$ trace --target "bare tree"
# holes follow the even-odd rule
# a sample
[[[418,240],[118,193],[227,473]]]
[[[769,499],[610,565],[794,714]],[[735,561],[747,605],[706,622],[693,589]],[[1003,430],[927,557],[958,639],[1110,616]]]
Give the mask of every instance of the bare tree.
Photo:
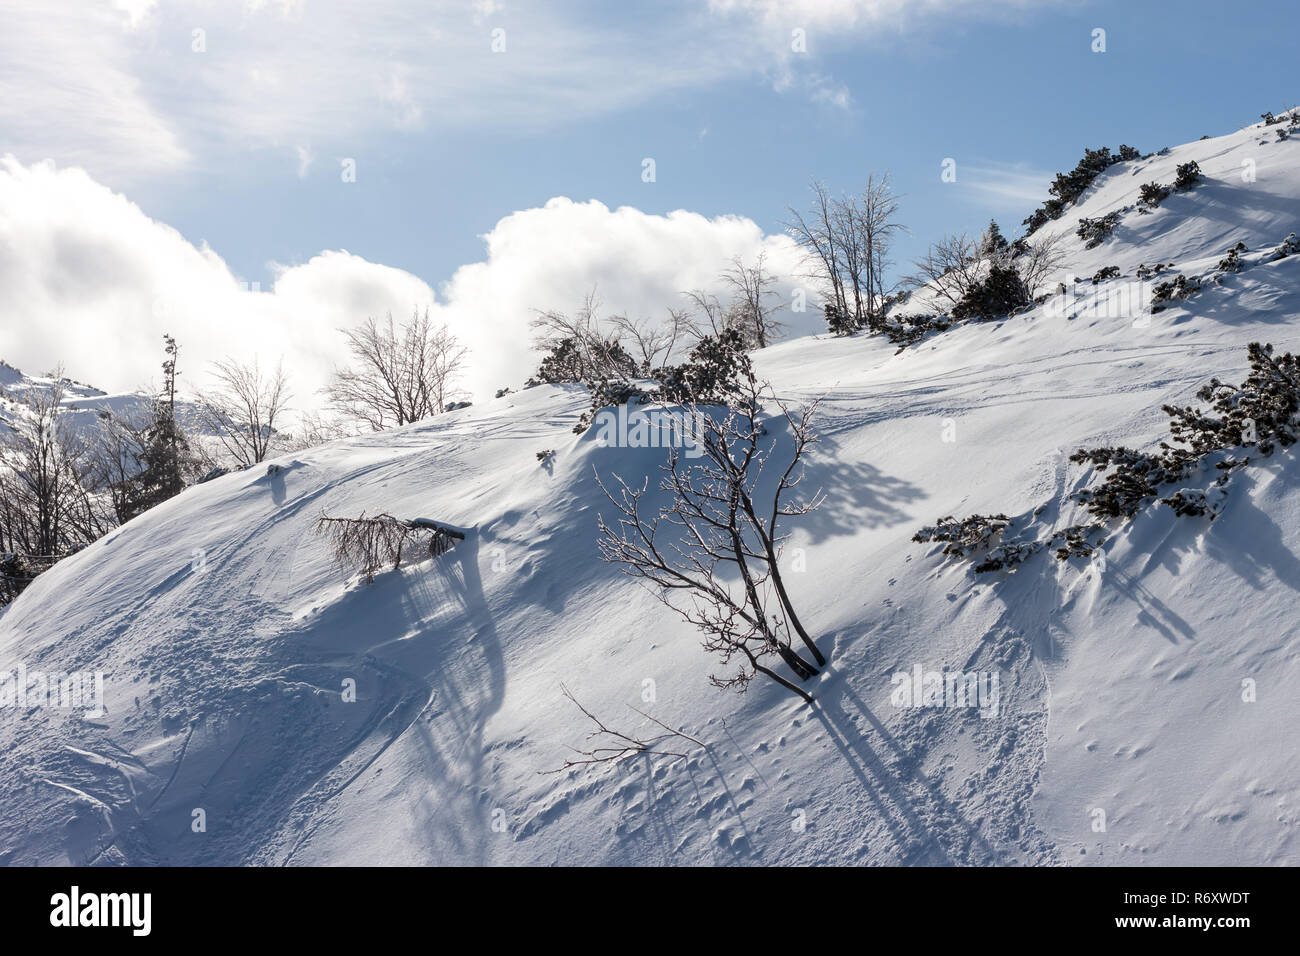
[[[682,293],[689,303],[688,312],[695,327],[701,331],[706,323],[711,334],[717,336],[731,327],[730,309],[715,294],[702,289],[697,289]],[[703,316],[702,322],[695,316]]]
[[[778,336],[785,326],[774,317],[781,303],[772,301],[777,295],[772,287],[776,284],[776,277],[766,270],[766,251],[760,251],[751,266],[740,255],[734,256],[720,277],[733,292],[733,303],[728,318],[729,324],[738,329],[749,346],[756,348],[765,348]]]
[[[196,395],[202,416],[209,430],[216,435],[227,453],[244,468],[264,461],[277,437],[276,427],[285,412],[289,394],[282,362],[278,363],[273,373],[264,379],[256,357],[251,365],[241,364],[231,358],[213,364],[212,376],[216,381],[216,388]]]
[[[1052,277],[1065,267],[1067,260],[1063,234],[1045,235],[1040,232],[1034,241],[1022,240],[1012,244],[1011,248],[1015,253],[1012,264],[1017,271],[1031,298],[1036,298]]]
[[[383,324],[370,317],[358,328],[345,331],[354,365],[336,370],[332,380],[325,390],[332,408],[340,415],[359,422],[377,431],[418,421],[444,411],[452,394],[453,384],[462,366],[466,351],[445,326],[433,327],[427,310],[422,314],[416,311],[409,320],[398,326],[390,313]]]
[[[618,322],[602,320],[600,313],[602,302],[594,287],[584,297],[583,303],[574,314],[551,310],[538,312],[532,324],[536,330],[535,347],[540,351],[551,353],[551,361],[541,381],[569,381],[589,383],[601,380],[626,381],[640,372],[636,360],[627,351],[621,339],[625,330]]]
[[[88,479],[92,488],[107,498],[117,524],[124,524],[140,512],[139,491],[135,478],[140,470],[147,439],[147,425],[138,425],[126,418],[106,411],[101,413],[91,446]]]
[[[878,178],[871,174],[863,191],[852,204],[854,227],[859,236],[858,244],[866,250],[867,259],[865,272],[866,310],[863,318],[870,329],[878,330],[883,323],[884,313],[894,288],[885,286],[884,273],[891,264],[889,253],[895,237],[904,227],[897,221],[898,197],[894,194],[889,174]]]
[[[2,551],[52,559],[75,551],[108,530],[106,516],[96,509],[83,484],[88,455],[84,442],[69,430],[61,418],[65,381],[61,368],[52,373],[50,386],[28,390],[21,404],[22,413],[16,418],[13,429],[0,440],[0,547]]]
[[[916,273],[908,280],[918,286],[929,285],[939,297],[947,301],[950,307],[955,307],[972,287],[980,281],[984,261],[980,255],[980,243],[965,233],[953,235],[945,235],[937,242],[931,244],[925,256],[915,261]]]
[[[669,307],[667,322],[656,323],[649,319],[632,319],[624,315],[611,316],[610,324],[618,340],[636,362],[642,374],[649,374],[661,367],[668,365],[678,352],[680,343],[689,338],[698,338],[699,333],[688,309]]]
[[[808,274],[829,290],[830,305],[838,315],[851,319],[851,327],[880,329],[890,289],[885,286],[884,273],[889,264],[889,252],[896,234],[904,227],[897,221],[898,201],[888,174],[869,177],[862,193],[834,199],[819,181],[812,184],[814,200],[807,214],[791,209],[786,229],[804,250],[811,270]]]
[[[318,446],[331,441],[353,436],[357,433],[345,421],[313,411],[301,413],[298,429],[295,433],[291,443],[294,450],[302,450]]]
[[[849,309],[842,276],[843,253],[839,246],[841,230],[837,222],[836,204],[823,183],[814,180],[811,184],[813,199],[807,214],[801,213],[792,207],[788,210],[790,218],[785,224],[787,231],[805,251],[807,265],[811,267],[806,276],[823,284],[833,307],[841,314],[849,314]]]
[[[748,372],[741,386],[743,397],[716,419],[704,408],[689,405],[683,409],[683,433],[694,423],[698,460],[684,459],[678,449],[671,450],[658,488],[668,496],[668,504],[646,512],[648,480],[636,489],[615,474],[616,494],[597,476],[598,484],[618,513],[612,525],[599,519],[599,551],[604,560],[623,565],[625,572],[647,585],[666,606],[705,633],[704,649],[718,654],[724,667],[739,658],[739,668],[727,676],[709,676],[714,686],[744,689],[759,672],[811,703],[811,696],[762,662],[769,654],[780,657],[800,681],[810,679],[826,661],[797,615],[780,570],[781,546],[787,535],[782,520],[809,513],[821,503],[820,493],[802,501],[789,498],[803,477],[803,456],[816,439],[809,426],[817,404],[793,413],[773,396],[793,441],[781,465],[776,454],[779,442],[760,419],[760,401],[767,391]],[[815,666],[791,647],[796,635],[816,661]]]

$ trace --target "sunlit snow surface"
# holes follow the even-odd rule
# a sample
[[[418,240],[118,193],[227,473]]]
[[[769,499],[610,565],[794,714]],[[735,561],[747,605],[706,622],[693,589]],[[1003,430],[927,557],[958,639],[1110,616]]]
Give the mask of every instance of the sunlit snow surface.
[[[777,686],[755,682],[744,696],[711,688],[699,637],[629,579],[596,559],[597,472],[653,481],[663,452],[603,447],[571,430],[587,399],[580,387],[532,388],[389,433],[324,446],[192,488],[46,573],[0,619],[0,668],[105,672],[107,714],[92,721],[56,711],[0,709],[0,861],[12,863],[574,864],[841,863],[900,864],[1300,864],[1298,593],[1300,589],[1300,467],[1287,451],[1236,473],[1223,514],[1213,524],[1153,505],[1108,543],[1105,566],[1041,555],[1014,574],[978,575],[909,540],[922,523],[977,512],[1034,513],[1044,531],[1085,517],[1067,495],[1096,477],[1066,457],[1081,445],[1150,446],[1165,435],[1164,402],[1188,402],[1208,378],[1242,379],[1249,340],[1300,350],[1300,257],[1261,262],[1300,222],[1300,142],[1257,127],[1111,168],[1050,231],[1069,234],[1069,279],[1115,264],[1129,283],[1138,264],[1175,263],[1167,274],[1206,275],[1236,241],[1249,246],[1245,270],[1146,320],[1094,312],[1086,298],[995,323],[966,325],[901,353],[878,338],[801,338],[760,352],[757,366],[782,397],[823,400],[807,482],[827,497],[787,543],[795,602],[832,663],[814,683],[811,709]],[[366,511],[435,518],[471,531],[449,555],[380,575],[372,586],[344,582],[311,527],[318,515]],[[591,727],[559,691],[562,680],[588,708],[622,730],[652,731],[635,706],[707,743],[684,760],[656,757],[552,774]],[[923,668],[1000,675],[1000,714],[892,706],[892,674]],[[1084,251],[1073,226],[1134,202],[1142,182],[1173,182],[1175,166],[1195,158],[1206,181],[1144,216],[1129,210],[1109,242]],[[346,680],[356,681],[357,702],[341,701]]]

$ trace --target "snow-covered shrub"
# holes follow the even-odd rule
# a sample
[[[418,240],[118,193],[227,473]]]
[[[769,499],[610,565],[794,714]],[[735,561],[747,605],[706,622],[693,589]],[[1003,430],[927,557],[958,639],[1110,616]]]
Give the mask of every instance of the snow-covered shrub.
[[[652,396],[657,400],[669,404],[730,405],[743,391],[747,379],[752,378],[752,366],[742,337],[736,329],[728,329],[720,333],[702,337],[691,350],[685,363],[656,370],[654,374],[660,384]]]
[[[1086,248],[1094,248],[1102,243],[1105,239],[1109,237],[1120,220],[1120,215],[1119,211],[1115,211],[1094,219],[1080,218],[1076,233],[1078,237],[1086,240]]]
[[[1058,560],[1089,556],[1106,544],[1108,522],[1133,518],[1152,500],[1171,508],[1178,516],[1206,516],[1213,520],[1222,512],[1231,475],[1250,461],[1232,453],[1237,448],[1252,448],[1265,457],[1300,440],[1300,359],[1288,353],[1275,357],[1272,346],[1253,342],[1247,347],[1251,370],[1242,385],[1226,384],[1214,378],[1195,394],[1208,408],[1166,405],[1161,408],[1169,417],[1169,440],[1160,442],[1156,451],[1145,452],[1121,446],[1080,449],[1070,456],[1070,462],[1090,465],[1105,478],[1097,485],[1074,492],[1070,497],[1083,505],[1095,520],[1055,531],[1045,539],[1009,534],[1014,521],[1003,515],[975,515],[960,520],[950,516],[917,532],[913,541],[944,543],[943,553],[964,559],[982,551],[983,559],[973,568],[977,572],[1003,570],[1021,563],[1044,547],[1055,547]],[[1207,489],[1180,487],[1161,498],[1161,487],[1180,483],[1211,465],[1220,474]]]
[[[1160,455],[1151,455],[1121,446],[1108,447],[1081,449],[1070,456],[1070,462],[1091,464],[1097,472],[1109,472],[1100,487],[1083,489],[1074,494],[1074,499],[1087,505],[1089,512],[1100,519],[1129,518],[1136,514],[1144,502],[1155,495],[1157,486],[1172,479]]]
[[[389,564],[395,571],[400,565],[403,557],[414,545],[426,555],[435,558],[450,550],[458,540],[464,540],[464,534],[424,519],[402,520],[385,513],[367,517],[363,512],[358,518],[340,518],[321,515],[316,522],[316,531],[329,539],[335,562],[345,574],[359,573],[367,583],[372,583],[376,574]]]
[[[1181,489],[1169,497],[1161,498],[1160,502],[1172,508],[1177,516],[1208,516],[1212,520],[1219,515],[1226,500],[1226,491],[1221,487],[1216,485],[1205,491],[1194,489]]]
[[[1159,206],[1171,193],[1171,188],[1155,182],[1149,182],[1141,186],[1138,205],[1140,211],[1147,212]]]
[[[1194,277],[1190,279],[1180,273],[1174,279],[1157,284],[1152,291],[1152,298],[1153,304],[1150,311],[1154,314],[1162,311],[1167,307],[1165,303],[1186,299],[1200,291],[1200,282]]]
[[[1097,271],[1091,279],[1091,283],[1094,285],[1111,278],[1119,277],[1121,273],[1118,267],[1111,265],[1103,268]]]
[[[651,399],[650,393],[635,383],[618,380],[603,379],[588,384],[591,397],[591,404],[587,411],[583,412],[573,430],[574,434],[581,434],[589,428],[597,415],[603,408],[615,408],[622,405],[645,404]]]
[[[1242,266],[1241,257],[1241,253],[1249,251],[1245,243],[1239,241],[1227,254],[1224,258],[1219,261],[1217,268],[1222,272],[1234,273],[1240,270]]]
[[[838,336],[849,335],[858,330],[858,326],[853,316],[844,309],[840,308],[837,304],[829,302],[824,305],[825,318],[829,331]]]
[[[686,362],[653,370],[650,375],[659,385],[648,389],[636,381],[604,378],[587,384],[591,392],[591,404],[572,431],[580,434],[588,429],[601,409],[632,403],[643,404],[650,402],[665,404],[731,405],[744,390],[746,381],[752,378],[752,367],[741,331],[731,328],[714,335],[703,336],[690,351]]]
[[[1286,238],[1280,246],[1275,249],[1269,258],[1270,262],[1279,260],[1300,252],[1300,239],[1297,239],[1297,235],[1293,232]]]
[[[923,527],[914,534],[912,541],[919,543],[943,543],[942,554],[966,558],[976,551],[988,550],[996,540],[1001,538],[1012,522],[1006,514],[981,515],[975,514],[961,519],[951,516],[941,517],[934,525]]]
[[[1157,263],[1152,267],[1148,267],[1144,264],[1140,264],[1137,268],[1136,275],[1139,279],[1145,279],[1163,272],[1172,267],[1173,263],[1164,264],[1162,263]]]
[[[1251,370],[1241,385],[1226,384],[1215,377],[1197,392],[1197,399],[1209,404],[1213,415],[1188,407],[1164,406],[1163,410],[1171,417],[1170,429],[1173,439],[1187,446],[1192,453],[1202,457],[1216,451],[1239,446],[1255,447],[1261,455],[1271,455],[1276,445],[1288,447],[1298,440],[1296,413],[1300,406],[1300,359],[1288,352],[1276,357],[1271,344],[1249,343],[1248,354]]]
[[[1016,309],[1031,303],[1031,298],[1018,272],[1012,267],[993,264],[984,278],[972,285],[952,310],[952,316],[959,319],[974,318],[984,320],[1007,315]]]
[[[1099,550],[1105,543],[1107,538],[1105,527],[1099,523],[1089,523],[1076,525],[1055,531],[1048,540],[1049,545],[1059,544],[1055,553],[1058,560],[1067,560],[1073,557],[1089,557]]]
[[[1041,550],[1042,544],[1036,541],[1011,541],[1001,543],[989,549],[984,559],[973,567],[974,573],[984,573],[1000,570],[1005,570],[1016,567]]]
[[[1300,409],[1300,360],[1288,353],[1274,358],[1272,346],[1253,342],[1247,347],[1251,370],[1242,385],[1225,384],[1215,377],[1195,394],[1209,409],[1168,405],[1161,408],[1169,417],[1170,441],[1160,443],[1159,452],[1151,454],[1120,447],[1077,451],[1070,461],[1092,463],[1097,470],[1111,472],[1099,488],[1081,490],[1073,496],[1099,518],[1132,517],[1148,499],[1155,497],[1159,486],[1182,480],[1215,454],[1239,447],[1254,447],[1260,455],[1270,456],[1277,446],[1290,447],[1300,435],[1296,412]],[[1227,457],[1214,465],[1223,474],[1215,484],[1225,485],[1231,471],[1244,465],[1247,460]],[[1186,509],[1195,508],[1186,495],[1164,502]],[[1199,513],[1191,509],[1179,513]]]
[[[927,338],[930,334],[948,330],[955,324],[952,318],[942,315],[929,314],[927,315],[902,315],[886,320],[882,330],[891,343],[899,345],[900,351]]]
[[[577,335],[570,335],[555,341],[545,354],[536,373],[526,383],[526,387],[542,384],[580,383],[589,385],[600,376],[608,377],[612,370],[632,377],[638,372],[636,362],[616,339],[583,342]]]

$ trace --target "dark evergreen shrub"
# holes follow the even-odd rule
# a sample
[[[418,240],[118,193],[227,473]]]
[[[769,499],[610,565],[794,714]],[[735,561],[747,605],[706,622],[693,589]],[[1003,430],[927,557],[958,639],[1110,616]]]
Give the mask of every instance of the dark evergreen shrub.
[[[952,316],[959,319],[975,318],[984,320],[1007,315],[1014,310],[1031,303],[1029,294],[1022,280],[1014,268],[993,264],[986,277],[971,286],[952,310]]]
[[[1201,178],[1201,174],[1199,166],[1194,160],[1187,163],[1181,164],[1176,168],[1176,177],[1174,185],[1175,190],[1185,190],[1194,187]]]
[[[1170,194],[1170,188],[1154,181],[1141,185],[1138,206],[1143,211],[1149,211],[1159,206]]]
[[[1108,148],[1086,149],[1083,158],[1070,173],[1058,173],[1054,182],[1049,188],[1050,197],[1042,206],[1023,221],[1027,228],[1027,234],[1031,234],[1048,222],[1059,219],[1067,207],[1076,201],[1101,172],[1116,163],[1140,158],[1140,153],[1133,147],[1121,145],[1118,155],[1113,155]]]
[[[587,384],[601,372],[591,366],[588,355],[592,348],[583,349],[575,336],[568,336],[557,341],[543,358],[536,374],[525,383],[528,387],[545,384],[580,383]],[[595,348],[608,358],[610,365],[620,372],[630,377],[638,373],[637,363],[615,339],[602,343],[597,341]]]
[[[1011,523],[1011,519],[1004,514],[986,515],[975,514],[959,520],[952,516],[940,518],[935,525],[921,528],[913,537],[912,541],[920,543],[938,542],[944,545],[941,553],[965,558],[977,550],[988,548],[995,539],[1000,538]]]
[[[824,312],[828,328],[833,334],[839,336],[851,334],[857,330],[857,325],[852,316],[845,310],[840,308],[834,303],[825,303]]]

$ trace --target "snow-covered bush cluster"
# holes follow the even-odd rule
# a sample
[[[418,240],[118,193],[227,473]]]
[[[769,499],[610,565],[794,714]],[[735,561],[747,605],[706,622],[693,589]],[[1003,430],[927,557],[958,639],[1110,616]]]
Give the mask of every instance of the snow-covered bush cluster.
[[[1152,289],[1152,313],[1157,313],[1164,310],[1168,303],[1188,298],[1200,291],[1200,282],[1195,278],[1190,278],[1180,273],[1174,279],[1159,283]]]
[[[1166,405],[1161,408],[1169,418],[1169,439],[1159,443],[1156,451],[1140,451],[1120,445],[1080,449],[1068,457],[1071,462],[1088,465],[1104,477],[1099,485],[1074,492],[1070,497],[1083,505],[1094,521],[1055,531],[1043,539],[1024,528],[1021,538],[1011,535],[1018,521],[1005,515],[948,517],[918,531],[912,540],[921,543],[942,542],[942,554],[978,560],[976,573],[1011,568],[1041,550],[1059,544],[1055,555],[1060,559],[1089,555],[1105,542],[1111,521],[1132,519],[1153,500],[1169,507],[1179,516],[1219,515],[1231,475],[1251,461],[1232,452],[1250,448],[1263,458],[1300,440],[1300,359],[1290,353],[1275,355],[1272,345],[1255,342],[1247,347],[1250,371],[1240,386],[1214,378],[1195,394],[1204,407]],[[1209,466],[1219,473],[1209,489],[1178,488],[1162,497],[1160,489],[1183,482]]]
[[[1117,153],[1113,155],[1108,147],[1085,150],[1085,155],[1070,173],[1058,173],[1054,182],[1048,189],[1052,196],[1041,207],[1024,220],[1028,234],[1032,234],[1051,221],[1059,219],[1066,209],[1078,200],[1100,173],[1117,163],[1139,159],[1141,155],[1137,149],[1121,144]]]
[[[1221,272],[1230,273],[1238,272],[1242,268],[1241,253],[1249,251],[1245,243],[1239,241],[1219,262],[1217,267]]]
[[[1076,233],[1078,237],[1085,240],[1085,248],[1090,249],[1095,248],[1108,238],[1119,223],[1121,216],[1120,211],[1113,211],[1103,216],[1095,218],[1080,218]]]

